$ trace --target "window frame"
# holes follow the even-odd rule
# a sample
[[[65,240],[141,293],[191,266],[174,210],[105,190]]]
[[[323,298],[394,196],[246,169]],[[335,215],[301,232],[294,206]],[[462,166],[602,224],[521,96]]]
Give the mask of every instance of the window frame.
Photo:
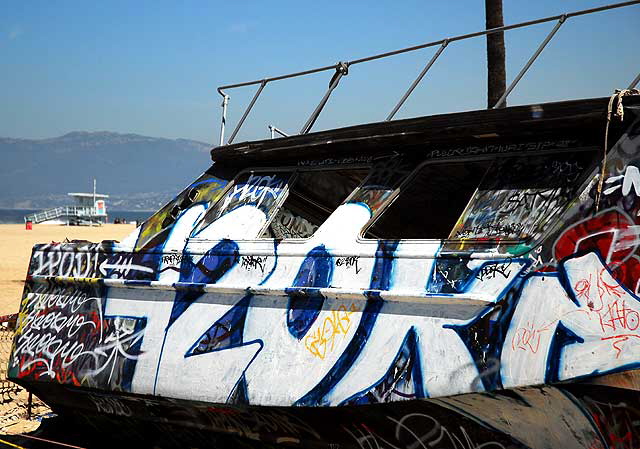
[[[457,157],[446,157],[434,159],[428,159],[419,164],[398,186],[363,227],[358,236],[358,242],[368,242],[386,240],[382,237],[368,238],[364,236],[380,217],[389,210],[392,205],[402,192],[418,175],[424,166],[429,165],[486,160],[490,160],[491,164],[476,187],[459,216],[458,220],[466,214],[480,186],[491,169],[495,161],[502,158],[519,157],[537,157],[557,154],[583,152],[594,152],[594,158],[590,167],[585,167],[584,171],[580,176],[582,180],[576,189],[577,193],[583,191],[597,174],[597,152],[601,149],[596,146],[586,146],[582,145],[576,147],[535,151],[509,152]],[[513,239],[502,239],[498,240],[485,238],[427,238],[399,239],[403,241],[418,243],[422,242],[427,243],[440,242],[444,245],[450,243],[454,245],[465,244],[477,246],[492,246],[501,245],[516,246],[531,243],[534,237],[530,236],[525,238]],[[548,218],[542,225],[542,234],[547,236],[548,230],[553,228],[566,212],[571,203],[571,199],[564,206],[562,210],[553,217]]]

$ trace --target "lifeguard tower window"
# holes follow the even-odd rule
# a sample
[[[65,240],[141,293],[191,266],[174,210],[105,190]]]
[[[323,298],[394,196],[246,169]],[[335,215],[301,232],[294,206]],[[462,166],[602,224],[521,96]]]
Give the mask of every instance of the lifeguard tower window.
[[[351,169],[318,170],[298,172],[294,182],[289,187],[289,195],[268,227],[260,237],[264,238],[307,238],[312,236],[316,230],[347,197],[354,190],[358,187],[366,176],[369,169]]]
[[[429,163],[419,168],[407,184],[402,186],[399,194],[366,231],[365,237],[389,239],[443,239],[524,240],[541,234],[548,223],[566,209],[589,173],[595,168],[598,152],[594,150],[564,151],[545,155],[500,157],[462,162]]]

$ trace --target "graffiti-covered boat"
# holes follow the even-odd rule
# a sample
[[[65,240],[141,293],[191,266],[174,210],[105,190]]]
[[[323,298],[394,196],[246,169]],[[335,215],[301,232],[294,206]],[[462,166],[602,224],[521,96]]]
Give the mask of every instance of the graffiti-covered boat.
[[[91,445],[117,440],[125,447],[264,447],[273,446],[339,448],[639,448],[640,440],[640,94],[635,88],[640,76],[615,96],[500,108],[513,85],[493,109],[393,120],[393,116],[450,41],[502,31],[494,29],[336,65],[223,88],[259,86],[228,142],[223,144],[228,95],[224,92],[221,145],[211,151],[213,165],[122,241],[37,244],[33,249],[9,364],[9,377],[43,399],[74,430],[99,431]],[[349,66],[433,45],[441,46],[386,121],[311,133],[314,123]],[[267,82],[335,69],[327,93],[298,135],[290,136],[271,125],[272,139],[232,143]],[[557,19],[557,25],[515,80],[514,86],[567,18],[640,2],[628,2],[506,27],[504,30]]]
[[[229,432],[264,441],[335,447],[396,447],[440,441],[444,447],[556,447],[559,441],[570,440],[569,447],[637,447],[640,397],[636,367],[640,361],[640,200],[640,95],[621,98],[624,118],[610,122],[608,153],[601,146],[609,98],[553,103],[412,119],[223,147],[212,150],[214,165],[122,242],[44,244],[34,246],[10,366],[11,378],[37,394],[60,414],[97,426],[129,424],[138,431],[179,426],[196,431]]]

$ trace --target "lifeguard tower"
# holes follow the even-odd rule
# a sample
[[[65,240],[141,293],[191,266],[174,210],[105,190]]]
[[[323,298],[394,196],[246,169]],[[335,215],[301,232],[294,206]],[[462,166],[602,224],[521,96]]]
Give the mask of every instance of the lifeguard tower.
[[[94,178],[94,186],[93,193],[68,193],[68,195],[76,199],[76,205],[62,206],[44,210],[24,217],[26,222],[31,222],[34,224],[54,224],[77,225],[101,225],[107,222],[106,200],[110,195],[96,193],[96,181]]]

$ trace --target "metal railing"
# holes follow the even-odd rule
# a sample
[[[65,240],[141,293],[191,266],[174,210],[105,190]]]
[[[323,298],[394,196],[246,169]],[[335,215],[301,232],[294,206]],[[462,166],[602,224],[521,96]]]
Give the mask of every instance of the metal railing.
[[[17,314],[0,317],[0,403],[8,399],[8,395],[21,389],[18,385],[7,379],[7,373],[14,335],[17,318]]]
[[[278,134],[283,137],[288,137],[289,135],[287,133],[272,125],[268,125],[269,131],[270,131],[271,139],[275,138],[275,135]]]
[[[56,208],[48,209],[43,211],[32,214],[25,217],[25,221],[30,221],[36,224],[44,221],[57,218],[63,215],[64,209],[63,207],[58,207]]]
[[[220,146],[225,144],[224,139],[227,111],[230,96],[223,90],[226,90],[254,85],[259,86],[226,143],[231,144],[235,138],[264,89],[269,83],[290,78],[300,77],[325,71],[334,71],[327,90],[319,103],[301,129],[299,134],[306,134],[310,131],[327,102],[331,94],[337,87],[342,77],[348,75],[349,67],[355,65],[435,46],[439,46],[437,51],[425,66],[386,118],[387,121],[392,119],[446,48],[454,42],[539,24],[549,22],[556,21],[555,25],[505,91],[503,95],[492,108],[497,108],[503,105],[510,94],[547,45],[553,38],[561,26],[570,18],[633,5],[639,4],[640,0],[634,0],[547,17],[505,26],[447,38],[414,46],[344,62],[339,62],[335,64],[263,79],[221,86],[217,88],[218,93],[223,97],[220,139]],[[630,84],[628,88],[634,88],[640,81],[640,73]]]
[[[48,220],[52,220],[63,216],[84,218],[99,217],[103,217],[106,215],[98,213],[98,209],[92,206],[63,206],[49,209],[26,216],[25,217],[25,221],[30,221],[35,224],[43,222]]]

